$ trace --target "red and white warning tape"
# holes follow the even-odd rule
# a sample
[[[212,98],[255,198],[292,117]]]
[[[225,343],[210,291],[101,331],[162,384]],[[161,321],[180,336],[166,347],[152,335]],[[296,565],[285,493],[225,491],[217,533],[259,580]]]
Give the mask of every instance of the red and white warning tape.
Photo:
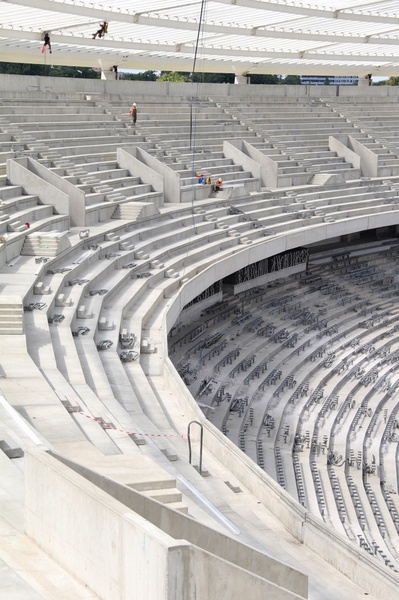
[[[116,427],[114,424],[106,422],[99,418],[94,417],[88,414],[84,413],[80,411],[77,411],[78,413],[85,417],[98,423],[99,425],[112,430],[127,434],[128,435],[133,435],[147,437],[176,437],[183,438],[187,437],[186,434],[173,434],[151,433],[147,433],[132,431],[130,431]]]

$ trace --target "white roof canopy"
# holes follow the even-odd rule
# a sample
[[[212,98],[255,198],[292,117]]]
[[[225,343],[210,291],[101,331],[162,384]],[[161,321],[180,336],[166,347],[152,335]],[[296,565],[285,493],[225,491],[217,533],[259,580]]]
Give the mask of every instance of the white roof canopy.
[[[254,73],[336,75],[397,75],[399,68],[399,0],[379,0],[372,2],[353,0],[208,0],[108,0],[103,4],[86,0],[0,0],[0,61],[98,67],[105,70],[115,65],[122,69],[128,69],[192,71],[195,52],[197,46],[196,72],[223,72],[241,75]],[[46,30],[51,34],[52,54],[41,54],[42,35]],[[103,38],[91,39],[103,19],[109,21],[108,34]]]

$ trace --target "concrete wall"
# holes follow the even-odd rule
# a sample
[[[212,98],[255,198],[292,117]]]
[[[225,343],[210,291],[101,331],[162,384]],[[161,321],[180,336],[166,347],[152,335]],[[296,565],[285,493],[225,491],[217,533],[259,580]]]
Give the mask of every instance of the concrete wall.
[[[21,253],[24,242],[27,235],[26,231],[31,232],[31,230],[25,230],[25,231],[16,233],[10,233],[4,234],[4,238],[6,238],[6,244],[2,246],[1,250],[0,259],[0,265],[1,267],[18,257]]]
[[[223,152],[226,158],[231,159],[235,165],[241,165],[243,169],[250,172],[253,177],[260,179],[261,175],[261,168],[260,164],[251,158],[245,151],[244,141],[240,139],[235,140],[223,141]]]
[[[2,237],[2,241],[0,243],[0,268],[4,267],[7,261],[6,247],[6,243],[3,240],[3,236],[0,237]]]
[[[159,600],[213,600],[218,597],[240,600],[250,592],[251,600],[300,600],[307,596],[307,578],[298,572],[242,544],[204,527],[195,521],[133,490],[77,465],[74,472],[68,465],[73,464],[65,460],[61,462],[42,450],[33,449],[25,454],[26,497],[25,531],[33,540],[71,573],[104,600],[135,600],[139,598]],[[190,532],[190,525],[198,531],[198,537],[211,547],[212,552],[178,537]],[[216,554],[212,548],[219,546],[216,537],[223,538],[227,555],[234,547],[237,564]],[[264,577],[270,572],[272,578],[281,581],[281,587]],[[162,529],[153,523],[158,519],[162,522]],[[102,490],[91,482],[101,484]],[[182,527],[183,522],[188,523],[188,527]],[[246,561],[252,569],[245,568]],[[213,534],[214,539],[209,539],[209,534]],[[135,508],[142,509],[140,515]]]
[[[351,136],[348,136],[348,143],[350,148],[360,156],[361,174],[366,177],[378,177],[378,155],[365,146],[360,142]]]
[[[186,326],[192,323],[192,320],[197,318],[198,314],[198,308],[201,307],[201,310],[205,310],[216,303],[223,301],[223,296],[222,292],[218,292],[212,296],[204,299],[199,303],[195,303],[195,304],[187,308],[180,314],[179,319],[179,324],[182,324]]]
[[[244,140],[243,143],[243,151],[250,157],[260,165],[260,169],[261,185],[267,187],[273,188],[278,187],[278,163],[268,156]]]
[[[180,554],[184,551],[184,544],[178,543],[139,516],[129,511],[123,506],[44,453],[37,451],[25,454],[25,501],[26,505],[25,531],[35,542],[73,575],[84,583],[104,600],[136,598],[179,598],[169,593],[168,579],[181,582]],[[156,578],[150,573],[158,573]]]
[[[345,141],[340,141],[337,137],[329,136],[329,149],[337,154],[338,157],[344,158],[345,161],[352,164],[354,168],[361,169],[361,159],[359,155],[348,147],[349,141],[349,136],[345,136],[347,137],[346,143]]]
[[[189,579],[190,584],[190,596],[184,596],[182,600],[190,599],[195,600],[214,600],[218,599],[239,600],[247,598],[254,600],[302,600],[303,596],[272,584],[260,577],[256,577],[247,571],[220,559],[211,553],[207,553],[191,545],[192,560],[190,565],[194,576]]]
[[[266,285],[272,282],[280,279],[286,277],[292,277],[294,274],[305,271],[307,267],[306,263],[302,263],[295,266],[284,269],[278,271],[272,272],[266,274],[244,282],[240,284],[234,285],[234,296],[255,287]]]
[[[12,185],[17,185],[22,186],[27,194],[33,195],[37,195],[41,202],[44,204],[53,206],[55,214],[69,215],[69,200],[68,195],[59,190],[59,189],[33,172],[31,168],[32,164],[32,159],[26,157],[7,161],[7,178]]]
[[[175,539],[183,539],[204,550],[218,557],[269,581],[275,584],[295,592],[303,597],[307,597],[307,577],[281,562],[262,553],[233,538],[218,532],[204,525],[184,514],[170,509],[165,505],[148,498],[139,492],[62,457],[58,456],[61,461],[132,510]]]
[[[371,595],[379,600],[393,600],[398,594],[399,578],[389,568],[385,568],[378,559],[367,554],[361,549],[350,543],[348,539],[327,527],[309,513],[306,516],[306,522],[304,526],[303,541],[305,545],[313,550],[340,571],[345,574],[353,581],[359,585]]]
[[[151,156],[143,150],[136,147],[129,149],[117,148],[117,162],[121,168],[128,169],[133,176],[140,177],[141,181],[152,186],[154,190],[163,193],[164,189],[163,180],[164,182],[163,176],[150,167],[141,159],[146,155],[152,158]]]
[[[112,94],[120,98],[125,98],[129,107],[134,100],[159,97],[160,102],[167,102],[167,95],[180,96],[185,99],[198,96],[198,85],[188,83],[101,80],[70,78],[61,78],[0,74],[0,97],[7,98],[26,97],[26,91],[31,94],[32,99],[49,99],[58,95],[62,95],[66,98],[74,96],[78,93],[84,99],[89,95],[91,101],[100,100],[103,94]],[[280,102],[308,97],[325,98],[341,97],[364,100],[370,98],[378,101],[388,98],[396,102],[399,98],[399,88],[394,86],[384,86],[367,88],[354,86],[322,86],[256,85],[210,84],[206,83],[200,85],[200,95],[205,96],[241,98],[257,97],[264,102],[278,98]]]
[[[69,182],[41,164],[37,161],[33,159],[29,159],[29,165],[31,170],[39,175],[43,179],[56,187],[67,195],[69,199],[69,210],[72,226],[85,226],[87,217],[86,213],[85,198],[85,193],[74,185]]]
[[[144,150],[137,147],[133,147],[128,150],[123,150],[119,149],[118,158],[120,157],[124,164],[131,164],[135,174],[142,178],[147,178],[151,180],[142,179],[147,183],[151,183],[156,191],[163,191],[165,201],[170,202],[180,202],[180,178],[179,174],[169,167],[155,158]],[[128,160],[128,154],[133,158]]]
[[[275,515],[298,541],[302,541],[303,527],[306,516],[306,509],[299,504],[259,467],[234,444],[206,419],[183,382],[176,372],[174,367],[169,358],[166,358],[164,368],[164,377],[169,389],[176,399],[178,405],[188,422],[194,420],[201,422],[204,428],[204,462],[203,467],[206,471],[206,452],[218,456],[219,459],[234,476],[254,494],[271,513]]]

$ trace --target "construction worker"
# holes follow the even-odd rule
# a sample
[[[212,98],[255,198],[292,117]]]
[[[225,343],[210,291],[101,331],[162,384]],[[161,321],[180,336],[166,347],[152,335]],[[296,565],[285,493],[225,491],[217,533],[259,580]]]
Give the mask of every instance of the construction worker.
[[[137,108],[136,103],[133,103],[133,104],[130,110],[130,116],[131,114],[133,124],[135,124],[137,120]]]
[[[100,38],[104,37],[108,30],[108,23],[107,21],[103,21],[103,22],[100,26],[100,28],[96,33],[92,34],[92,39],[96,39],[97,35]]]
[[[213,186],[213,192],[217,192],[223,189],[222,188],[223,183],[221,178],[219,177],[215,182],[215,184]]]
[[[52,53],[51,45],[50,36],[48,32],[44,32],[43,39],[44,44],[43,45],[42,50],[42,54],[44,54],[46,47],[47,45],[50,53]]]

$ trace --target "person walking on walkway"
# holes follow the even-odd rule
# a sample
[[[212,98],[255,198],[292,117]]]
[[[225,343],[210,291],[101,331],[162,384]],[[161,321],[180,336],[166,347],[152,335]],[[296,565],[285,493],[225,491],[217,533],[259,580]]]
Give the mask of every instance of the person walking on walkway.
[[[130,110],[130,116],[131,114],[133,124],[135,125],[137,120],[137,108],[136,103],[133,103],[133,104]]]

